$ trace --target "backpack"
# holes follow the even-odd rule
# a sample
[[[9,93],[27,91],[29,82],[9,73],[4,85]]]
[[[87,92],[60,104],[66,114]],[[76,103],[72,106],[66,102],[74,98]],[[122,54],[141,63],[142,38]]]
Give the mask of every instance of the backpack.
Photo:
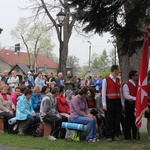
[[[80,142],[80,138],[78,134],[78,131],[74,131],[72,135],[72,140],[75,142]]]
[[[9,125],[8,129],[8,133],[11,134],[18,134],[18,123],[17,122],[11,125]]]
[[[66,129],[66,133],[65,138],[67,140],[71,140],[75,142],[79,142],[80,140],[78,133],[78,131],[74,130],[72,130]]]
[[[37,124],[35,128],[35,132],[34,130],[33,135],[35,137],[42,137],[44,133],[44,123],[41,122]]]
[[[66,128],[66,132],[65,139],[67,140],[72,139],[72,137],[75,131],[74,130],[70,130]]]

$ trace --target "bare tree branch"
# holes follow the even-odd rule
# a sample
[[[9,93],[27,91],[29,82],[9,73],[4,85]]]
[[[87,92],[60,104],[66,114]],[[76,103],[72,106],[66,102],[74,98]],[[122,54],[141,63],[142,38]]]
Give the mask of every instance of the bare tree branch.
[[[63,7],[64,5],[64,4],[62,0],[59,0],[60,3]]]
[[[43,7],[45,10],[45,11],[47,14],[49,18],[52,22],[56,30],[59,41],[60,39],[59,30],[58,26],[56,22],[53,18],[49,12],[45,3],[44,0],[41,0]]]
[[[29,48],[25,39],[23,35],[21,35],[22,40],[27,50],[27,52],[29,60],[30,69],[32,69],[31,66],[32,66],[32,62],[30,53]]]

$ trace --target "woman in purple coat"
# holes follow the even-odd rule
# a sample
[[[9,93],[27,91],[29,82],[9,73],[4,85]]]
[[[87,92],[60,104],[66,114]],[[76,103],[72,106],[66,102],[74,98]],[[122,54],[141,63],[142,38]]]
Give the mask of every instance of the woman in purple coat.
[[[88,141],[89,142],[96,142],[96,118],[91,114],[90,114],[87,103],[86,98],[87,94],[87,90],[88,91],[86,87],[83,88],[78,91],[78,95],[74,97],[71,101],[70,106],[70,114],[71,122],[87,125],[87,133],[86,138]]]

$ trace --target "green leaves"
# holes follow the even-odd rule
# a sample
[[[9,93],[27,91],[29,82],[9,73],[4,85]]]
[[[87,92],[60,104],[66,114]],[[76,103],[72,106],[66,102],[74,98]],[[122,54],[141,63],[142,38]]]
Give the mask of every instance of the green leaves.
[[[117,40],[121,40],[121,44],[119,47],[119,52],[120,50],[123,55],[129,54],[127,55],[131,56],[135,53],[138,48],[142,47],[143,38],[142,38],[144,34],[146,24],[150,24],[150,15],[148,10],[150,9],[150,1],[146,0],[120,0],[116,1],[108,0],[81,0],[83,1],[75,0],[68,0],[72,3],[70,5],[76,9],[76,11],[74,14],[78,20],[84,24],[85,26],[82,31],[89,32],[93,32],[101,34],[101,33],[106,32],[111,32],[113,36],[117,36]]]

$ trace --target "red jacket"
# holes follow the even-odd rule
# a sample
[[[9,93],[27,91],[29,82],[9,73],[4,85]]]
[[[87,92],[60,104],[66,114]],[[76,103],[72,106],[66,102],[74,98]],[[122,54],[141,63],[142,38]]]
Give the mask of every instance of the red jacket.
[[[60,113],[65,113],[70,114],[70,107],[65,97],[63,96],[58,95],[56,98],[57,100],[57,108]]]
[[[116,79],[116,83],[108,76],[107,78],[106,76],[107,87],[106,91],[106,95],[108,98],[109,99],[116,99],[121,98],[120,89],[120,81],[117,77]]]

